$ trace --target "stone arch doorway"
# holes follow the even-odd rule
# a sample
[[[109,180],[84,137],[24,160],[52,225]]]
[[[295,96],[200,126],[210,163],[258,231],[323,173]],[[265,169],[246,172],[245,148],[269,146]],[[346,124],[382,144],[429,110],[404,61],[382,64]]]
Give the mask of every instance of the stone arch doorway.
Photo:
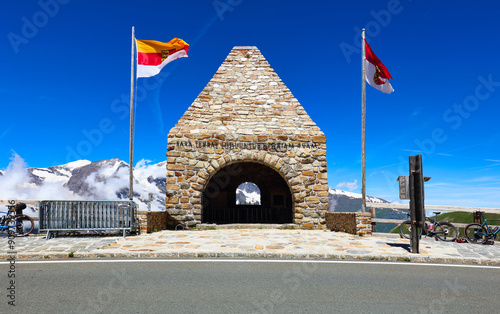
[[[226,166],[222,168],[210,178],[203,191],[202,206],[202,223],[209,223],[223,224],[236,223],[272,223],[281,224],[293,222],[293,203],[292,194],[287,183],[279,173],[273,169],[265,165],[253,162],[238,162]],[[261,199],[260,204],[252,205],[237,205],[236,196],[237,187],[246,182],[251,182],[259,187]]]

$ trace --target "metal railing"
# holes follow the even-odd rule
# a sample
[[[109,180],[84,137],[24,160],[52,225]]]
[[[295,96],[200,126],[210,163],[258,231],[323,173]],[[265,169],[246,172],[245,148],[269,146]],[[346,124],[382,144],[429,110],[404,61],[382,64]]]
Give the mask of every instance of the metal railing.
[[[209,223],[225,224],[232,223],[292,223],[292,209],[285,207],[274,208],[259,206],[261,205],[237,205],[230,208],[225,207],[221,208],[215,207],[209,207],[204,209],[203,214],[203,223]]]
[[[381,203],[377,203],[367,202],[366,205],[367,208],[371,208],[374,209],[369,211],[372,212],[372,216],[371,220],[373,226],[373,223],[386,223],[401,224],[407,220],[393,219],[382,219],[376,218],[374,208],[394,209],[400,209],[409,210],[409,204],[401,204]],[[479,211],[487,213],[493,213],[500,214],[500,208],[492,208],[470,207],[451,206],[439,205],[425,205],[425,210],[430,211],[439,211],[462,212],[466,212],[473,213]],[[462,228],[468,225],[464,223],[459,223],[453,222],[454,226]]]
[[[137,207],[136,203],[132,201],[73,201],[51,200],[40,201],[39,208],[39,232],[47,231],[47,238],[50,238],[51,232],[68,231],[123,231],[124,237],[127,232],[136,232],[138,229],[138,222],[136,217]]]

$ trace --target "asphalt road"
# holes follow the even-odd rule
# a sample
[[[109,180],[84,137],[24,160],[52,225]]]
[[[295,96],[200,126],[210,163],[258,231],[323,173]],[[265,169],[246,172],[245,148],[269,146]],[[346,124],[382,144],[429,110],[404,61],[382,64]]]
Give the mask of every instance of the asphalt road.
[[[500,268],[480,267],[434,266],[429,264],[352,262],[276,261],[187,260],[105,261],[91,261],[37,263],[18,261],[14,264],[15,283],[13,288],[7,277],[12,267],[4,262],[0,264],[2,300],[0,304],[3,313],[219,313],[430,313],[460,313],[474,311],[485,313],[496,313],[500,307],[498,292]],[[10,298],[14,290],[15,306],[8,305]]]

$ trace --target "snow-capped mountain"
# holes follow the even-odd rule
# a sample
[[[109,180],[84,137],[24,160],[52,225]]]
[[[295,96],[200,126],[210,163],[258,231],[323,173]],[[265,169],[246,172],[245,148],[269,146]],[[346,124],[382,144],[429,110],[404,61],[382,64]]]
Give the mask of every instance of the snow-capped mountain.
[[[239,205],[260,205],[261,203],[260,190],[257,185],[254,184],[250,182],[247,182],[243,183],[237,188],[236,193],[236,204]]]
[[[23,160],[16,155],[10,165],[0,176],[0,199],[56,200],[77,200],[81,199],[92,200],[128,200],[129,188],[129,169],[128,164],[118,159],[114,159],[92,162],[85,160],[81,160],[62,165],[45,168],[26,168]],[[134,200],[139,206],[140,210],[148,210],[149,192],[154,194],[151,210],[164,210],[165,206],[166,182],[166,161],[151,165],[145,160],[138,162],[134,170]]]
[[[348,192],[340,190],[329,188],[329,197],[330,211],[345,212],[360,212],[362,207],[362,195],[357,193]],[[393,209],[385,209],[383,210],[378,210],[376,213],[378,218],[406,219],[407,210]],[[377,203],[391,203],[386,200],[379,198],[366,195],[366,202]]]
[[[362,196],[361,194],[330,188],[329,191],[329,199],[330,211],[345,212],[360,212],[362,207]],[[381,203],[390,203],[383,199],[366,195],[366,202]]]

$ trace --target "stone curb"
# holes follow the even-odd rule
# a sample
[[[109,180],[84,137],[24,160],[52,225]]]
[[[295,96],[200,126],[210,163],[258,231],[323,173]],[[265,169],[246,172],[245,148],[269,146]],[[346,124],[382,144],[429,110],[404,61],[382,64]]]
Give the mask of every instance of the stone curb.
[[[396,235],[384,234],[372,237],[360,237],[343,233],[329,234],[322,232],[293,230],[293,232],[264,230],[240,230],[227,232],[223,231],[179,232],[166,232],[124,238],[116,237],[89,239],[38,239],[16,242],[17,253],[4,250],[0,253],[0,261],[6,261],[14,255],[16,260],[57,260],[112,259],[226,259],[326,260],[369,261],[477,265],[500,266],[500,247],[490,247],[467,244],[458,246],[432,241],[423,241],[421,254],[413,254],[408,251],[408,243],[404,243]]]
[[[380,261],[397,262],[420,263],[451,264],[494,266],[500,266],[500,259],[460,258],[433,257],[412,255],[408,256],[400,255],[388,255],[384,256],[380,255],[338,254],[297,254],[270,252],[155,252],[117,253],[113,252],[99,253],[82,253],[74,252],[73,257],[69,257],[69,253],[25,254],[16,254],[16,261],[49,260],[66,260],[101,259],[114,259],[118,258],[139,259],[199,259],[201,260],[209,258],[252,259],[265,259],[308,260],[326,260],[367,261]],[[7,261],[10,255],[3,253],[0,256],[0,260]]]

